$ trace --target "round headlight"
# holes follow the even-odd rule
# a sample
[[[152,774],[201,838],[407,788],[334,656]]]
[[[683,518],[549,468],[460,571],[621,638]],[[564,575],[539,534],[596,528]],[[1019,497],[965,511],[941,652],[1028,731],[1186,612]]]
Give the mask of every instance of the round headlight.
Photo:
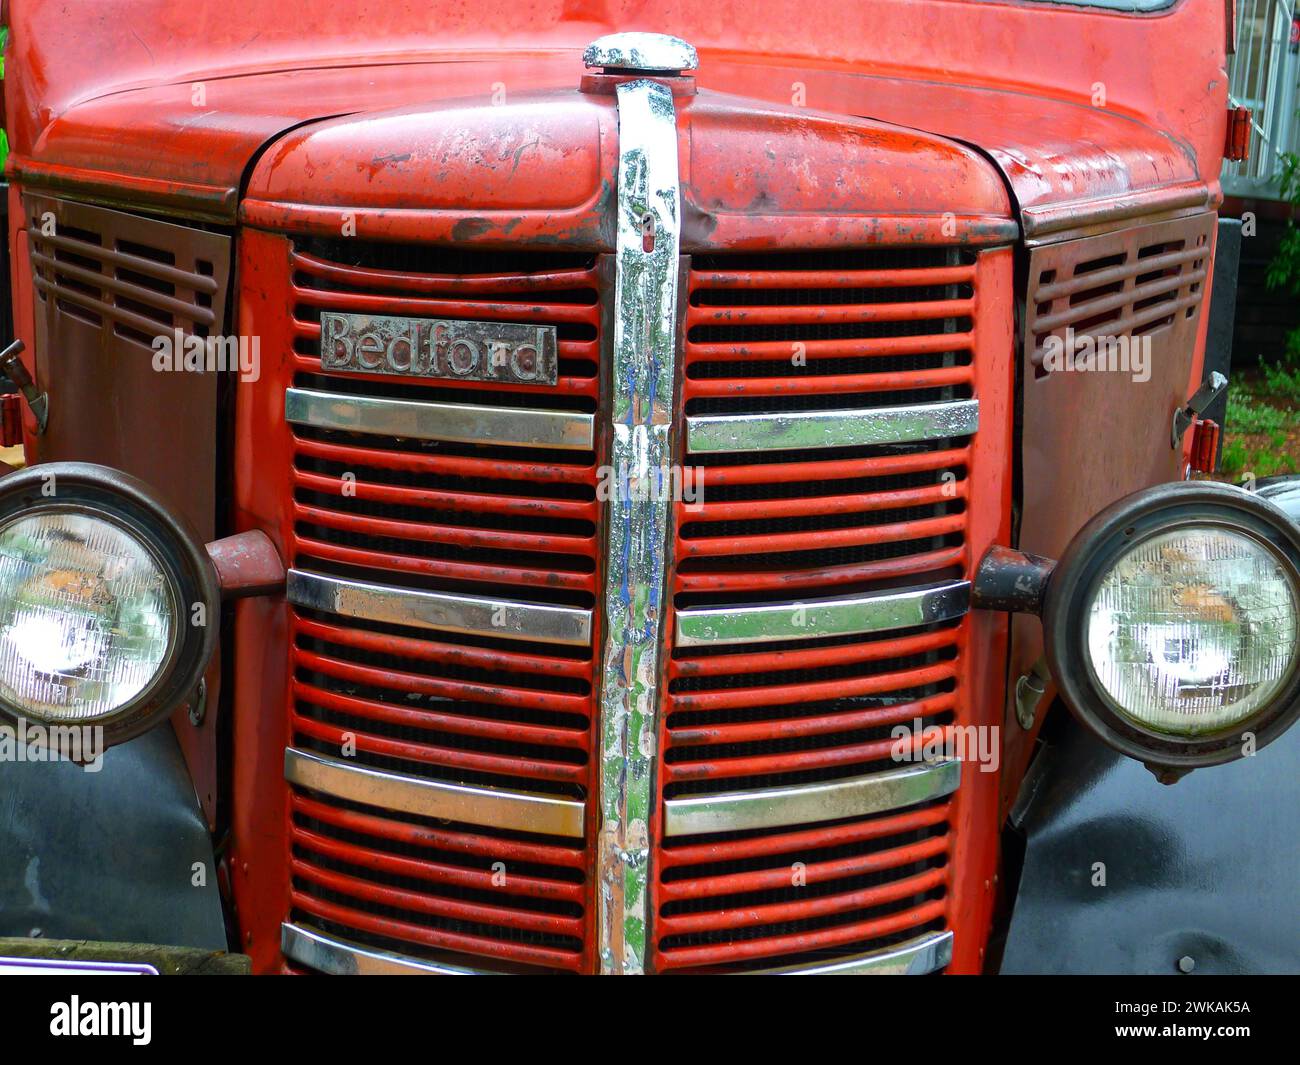
[[[102,726],[106,743],[118,743],[149,728],[193,692],[211,656],[220,609],[214,573],[201,544],[142,484],[118,472],[81,464],[49,464],[6,477],[0,485],[0,712],[45,725]]]
[[[0,694],[30,715],[58,721],[83,722],[109,716],[139,696],[159,675],[175,643],[177,612],[174,595],[162,568],[147,546],[108,519],[84,513],[52,511],[14,519],[0,530]]]
[[[1280,691],[1294,668],[1298,606],[1295,582],[1282,559],[1266,545],[1231,529],[1191,527],[1158,534],[1127,551],[1098,582],[1087,614],[1090,664],[1104,695],[1136,724],[1176,735],[1189,736],[1229,729],[1267,705]]]
[[[1050,578],[1043,614],[1048,657],[1066,703],[1107,743],[1153,766],[1186,769],[1229,761],[1266,745],[1300,715],[1300,531],[1278,508],[1240,489],[1209,483],[1183,483],[1140,492],[1103,511],[1076,536]]]

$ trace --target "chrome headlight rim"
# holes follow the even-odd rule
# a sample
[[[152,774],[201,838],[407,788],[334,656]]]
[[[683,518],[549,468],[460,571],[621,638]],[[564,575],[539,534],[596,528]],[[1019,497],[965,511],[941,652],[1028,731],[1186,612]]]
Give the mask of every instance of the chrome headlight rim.
[[[1111,747],[1148,765],[1183,770],[1222,764],[1244,756],[1246,734],[1252,734],[1254,750],[1261,749],[1286,731],[1300,716],[1300,634],[1294,647],[1288,676],[1271,701],[1239,721],[1214,732],[1184,736],[1150,729],[1118,708],[1096,676],[1088,648],[1088,610],[1103,579],[1124,556],[1148,540],[1166,532],[1198,528],[1231,531],[1255,542],[1285,564],[1296,603],[1300,604],[1300,530],[1278,507],[1242,489],[1210,482],[1178,482],[1134,493],[1099,513],[1075,536],[1049,579],[1043,610],[1045,653],[1063,699],[1085,726]]]
[[[194,694],[215,652],[220,622],[220,590],[216,572],[202,542],[186,522],[141,481],[121,471],[89,463],[56,462],[37,465],[6,476],[0,483],[0,530],[18,520],[48,514],[78,513],[106,521],[140,543],[164,573],[175,609],[174,630],[168,653],[152,681],[126,704],[99,718],[77,721],[57,720],[27,710],[0,697],[0,717],[15,723],[21,719],[33,725],[103,727],[106,747],[125,742],[151,729]],[[202,603],[206,616],[202,625],[193,624],[193,607]]]

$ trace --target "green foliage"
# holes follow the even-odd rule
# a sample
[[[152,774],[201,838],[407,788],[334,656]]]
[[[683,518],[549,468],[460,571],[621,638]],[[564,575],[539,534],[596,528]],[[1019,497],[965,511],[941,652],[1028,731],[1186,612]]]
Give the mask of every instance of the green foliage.
[[[1275,396],[1300,400],[1300,362],[1284,361],[1274,364],[1261,361],[1261,373],[1267,392]],[[1293,331],[1289,339],[1293,343],[1300,340],[1300,329]]]
[[[1300,298],[1300,229],[1292,218],[1288,223],[1278,249],[1269,266],[1266,278],[1269,287],[1286,291]],[[1278,178],[1281,195],[1284,201],[1300,208],[1300,155],[1288,152],[1282,155],[1282,168]],[[1282,362],[1293,367],[1300,366],[1300,324],[1288,333]]]
[[[1279,473],[1288,472],[1286,458],[1266,449],[1252,449],[1239,439],[1231,439],[1225,443],[1221,456],[1220,470],[1225,475],[1234,477],[1248,473],[1258,478],[1268,477]]]
[[[4,79],[4,69],[5,59],[3,53],[7,50],[8,36],[8,28],[0,25],[0,80]],[[0,127],[0,172],[2,172],[9,153],[9,147],[5,130]]]
[[[1230,390],[1227,406],[1225,429],[1230,432],[1238,434],[1248,434],[1283,431],[1292,425],[1295,417],[1292,413],[1275,408],[1247,395]]]
[[[1300,230],[1293,221],[1289,221],[1276,253],[1268,268],[1266,277],[1269,288],[1282,289],[1300,297]]]
[[[1243,470],[1246,459],[1247,450],[1245,445],[1240,439],[1227,439],[1223,446],[1220,459],[1220,471],[1226,476],[1235,476]]]

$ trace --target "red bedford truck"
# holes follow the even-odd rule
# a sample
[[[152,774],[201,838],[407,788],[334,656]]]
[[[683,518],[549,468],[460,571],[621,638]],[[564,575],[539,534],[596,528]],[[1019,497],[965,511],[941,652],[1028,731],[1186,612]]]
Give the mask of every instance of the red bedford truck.
[[[540,3],[517,9],[358,0],[82,3],[11,0],[4,87],[14,344],[6,356],[28,465],[0,479],[0,706],[19,749],[78,755],[0,759],[0,955],[71,939],[113,944],[230,950],[260,972],[701,972],[1257,971],[1297,966],[1296,889],[1297,716],[1300,492],[1288,481],[1241,489],[1194,478],[1213,465],[1211,404],[1223,389],[1222,321],[1235,267],[1234,233],[1215,219],[1222,159],[1240,153],[1247,116],[1229,109],[1224,66],[1235,17],[1221,0],[748,2]]]

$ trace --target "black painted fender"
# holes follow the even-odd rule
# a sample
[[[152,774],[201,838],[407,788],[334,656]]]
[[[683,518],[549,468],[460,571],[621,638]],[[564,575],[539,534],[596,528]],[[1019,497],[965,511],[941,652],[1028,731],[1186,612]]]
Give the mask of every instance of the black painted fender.
[[[1191,958],[1195,973],[1300,973],[1300,842],[1295,811],[1300,810],[1300,727],[1292,729],[1255,755],[1226,765],[1196,770],[1174,785],[1160,785],[1144,766],[1106,747],[1070,718],[1057,741],[1043,749],[1028,775],[1012,820],[1025,839],[1025,857],[1000,969],[1003,973],[1177,974],[1180,959]]]
[[[1226,765],[1197,770],[1173,786],[1160,785],[1144,766],[1109,749],[1061,709],[1063,729],[1040,752],[1024,782],[1011,822],[1024,842],[1024,860],[1002,958],[1002,973],[1176,974],[1180,959],[1191,958],[1196,973],[1300,973],[1300,838],[1295,814],[1300,808],[1300,727],[1295,727],[1255,755]],[[1300,524],[1300,475],[1259,480],[1254,489]]]
[[[1255,486],[1255,492],[1283,510],[1294,521],[1300,524],[1300,474],[1291,474],[1261,479]]]
[[[102,754],[102,769],[92,773],[70,762],[0,761],[0,937],[27,937],[37,928],[42,938],[167,945],[225,951],[227,940],[211,840],[171,725],[164,725]]]

